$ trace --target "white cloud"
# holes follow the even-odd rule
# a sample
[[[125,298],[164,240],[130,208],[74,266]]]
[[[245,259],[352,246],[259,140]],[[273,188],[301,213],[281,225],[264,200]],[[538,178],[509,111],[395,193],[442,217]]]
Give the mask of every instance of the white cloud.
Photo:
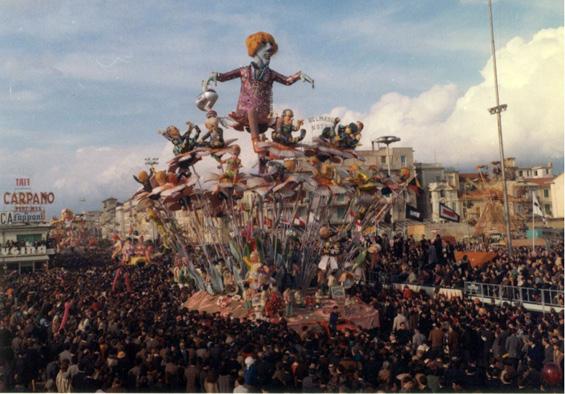
[[[415,150],[416,159],[420,161],[433,161],[435,157],[447,165],[466,166],[480,162],[493,160],[498,157],[498,143],[496,117],[489,114],[487,109],[495,105],[492,63],[490,59],[482,70],[483,82],[473,86],[460,97],[455,85],[435,86],[416,97],[409,97],[396,93],[388,93],[372,106],[368,114],[355,114],[344,108],[335,108],[331,115],[339,115],[347,121],[361,119],[366,123],[366,129],[363,139],[364,146],[369,146],[372,139],[382,135],[396,135],[402,138],[401,145],[412,146]],[[529,42],[517,37],[508,42],[497,54],[501,103],[508,104],[508,111],[502,114],[505,154],[529,162],[535,161],[544,162],[549,159],[562,159],[563,153],[563,28],[540,30]]]
[[[54,215],[62,209],[68,207],[74,210],[99,209],[102,200],[111,196],[124,200],[130,197],[139,186],[134,180],[132,176],[144,168],[145,157],[159,157],[158,169],[166,169],[166,163],[173,157],[171,144],[163,139],[157,144],[150,145],[114,146],[83,146],[70,151],[65,145],[53,144],[39,148],[27,148],[17,152],[0,149],[0,166],[3,170],[0,179],[0,190],[12,190],[15,177],[23,176],[32,178],[32,189],[39,191],[53,191],[56,196],[56,202],[47,215]],[[242,151],[241,157],[246,172],[256,172],[258,168],[254,168],[257,158],[251,147],[249,134],[226,129],[225,139],[237,138]],[[208,157],[195,166],[203,183],[211,172],[219,172],[216,161]]]
[[[127,198],[136,190],[137,185],[131,176],[144,167],[144,158],[159,156],[162,163],[169,159],[171,148],[165,142],[157,146],[134,146],[122,147],[90,146],[82,147],[70,152],[65,146],[55,145],[39,149],[33,148],[24,149],[18,152],[0,152],[0,167],[4,169],[0,182],[1,190],[10,190],[15,176],[26,176],[31,178],[33,190],[41,191],[51,190],[56,196],[56,203],[49,214],[54,214],[64,207],[69,207],[73,209],[98,209],[103,199],[112,196],[122,199]],[[86,199],[85,207],[79,205],[79,199]]]

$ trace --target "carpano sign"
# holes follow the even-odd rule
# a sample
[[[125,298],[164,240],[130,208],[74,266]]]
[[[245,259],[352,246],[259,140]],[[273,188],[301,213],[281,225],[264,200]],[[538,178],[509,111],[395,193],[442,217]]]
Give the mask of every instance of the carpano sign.
[[[25,256],[42,255],[47,254],[47,246],[32,247],[34,246],[25,246],[23,247],[4,247],[0,248],[0,255],[4,257],[11,256]]]
[[[4,204],[9,205],[37,205],[52,204],[55,199],[54,193],[50,192],[39,192],[41,193],[33,192],[5,192],[3,196],[3,200]]]
[[[18,206],[27,205],[27,206],[34,205],[44,205],[53,204],[55,200],[55,195],[51,192],[33,192],[31,189],[31,178],[15,178],[15,190],[12,192],[7,192],[3,193],[3,203],[6,205],[20,205]]]

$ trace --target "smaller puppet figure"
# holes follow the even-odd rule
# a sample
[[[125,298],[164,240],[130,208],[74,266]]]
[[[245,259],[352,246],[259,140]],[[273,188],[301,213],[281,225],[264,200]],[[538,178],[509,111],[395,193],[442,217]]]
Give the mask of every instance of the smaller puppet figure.
[[[361,171],[359,165],[355,164],[351,164],[348,169],[349,175],[350,175],[349,180],[358,187],[361,187],[369,182],[370,178],[368,175]]]
[[[329,180],[333,183],[336,184],[340,184],[340,179],[335,167],[331,164],[327,162],[325,162],[320,164],[319,175],[324,178]]]
[[[378,183],[374,182],[374,177],[370,174],[361,169],[357,164],[350,165],[348,170],[349,176],[347,180],[348,181],[355,186],[358,191],[368,192],[373,191],[378,187]]]
[[[260,257],[257,251],[252,251],[249,256],[243,257],[244,263],[246,264],[248,272],[247,273],[247,277],[248,281],[257,281],[258,277],[258,272],[261,266],[261,262]]]
[[[197,125],[194,125],[190,122],[186,122],[187,126],[187,131],[183,134],[181,134],[178,128],[174,126],[169,126],[164,132],[160,132],[163,136],[173,143],[173,153],[177,155],[191,151],[195,148],[197,144],[197,140],[199,136],[201,131]],[[195,135],[193,137],[192,133],[193,129],[195,131]]]
[[[294,293],[294,297],[295,305],[299,307],[303,307],[304,305],[304,299],[302,295],[302,291],[300,289],[296,289]]]
[[[236,183],[238,179],[239,170],[242,166],[239,157],[241,150],[239,145],[233,145],[231,150],[232,156],[226,160],[221,160],[220,163],[226,165],[224,171],[223,178],[232,182],[232,183]]]
[[[219,120],[216,111],[212,110],[207,113],[207,118],[205,122],[205,126],[208,132],[201,138],[200,144],[208,147],[214,149],[220,149],[225,147],[225,143],[223,135],[223,129],[219,125]]]
[[[337,128],[339,124],[341,118],[337,117],[335,118],[334,119],[333,126],[329,126],[324,128],[321,135],[320,134],[320,139],[321,139],[328,143],[332,144],[337,135]]]
[[[337,258],[341,253],[341,243],[338,241],[331,238],[335,235],[329,227],[323,226],[319,230],[320,237],[323,243],[322,248],[322,257],[317,267],[323,271],[333,271],[338,269],[338,263]]]
[[[325,142],[343,149],[354,149],[357,145],[361,137],[361,132],[364,127],[363,123],[359,121],[355,123],[350,123],[347,125],[343,125],[339,124],[340,118],[335,117],[333,126],[329,126],[323,129],[320,139]]]
[[[173,146],[173,152],[176,156],[190,152],[197,147],[198,136],[200,136],[200,128],[192,124],[192,122],[185,122],[188,128],[184,134],[181,134],[179,130],[174,126],[170,126],[164,131],[160,132],[162,136],[172,142]],[[200,158],[194,155],[191,160],[184,160],[179,166],[179,177],[184,177],[188,178],[192,175],[190,171],[190,166],[194,165]],[[193,137],[192,132],[193,130],[196,131]]]
[[[150,175],[144,170],[143,170],[139,172],[137,176],[133,176],[134,180],[142,185],[144,191],[150,193],[152,190],[152,186],[150,180]],[[149,171],[153,172],[153,168]]]
[[[294,112],[290,109],[285,109],[282,114],[282,117],[278,118],[272,136],[273,141],[287,146],[291,146],[295,145],[304,139],[307,130],[299,128],[303,125],[303,120],[298,120],[297,125],[294,125]],[[296,131],[300,131],[300,135],[297,137],[293,137],[292,133]]]
[[[294,304],[294,292],[291,288],[287,288],[283,293],[283,299],[285,303],[285,316],[288,317],[292,315],[293,314]]]
[[[268,285],[271,279],[271,275],[269,267],[266,265],[261,265],[261,266],[258,271],[258,282],[260,286],[263,286]]]
[[[287,172],[287,166],[284,164],[277,161],[272,160],[267,163],[267,172],[263,176],[268,177],[277,183],[283,182],[286,178]]]
[[[361,132],[364,126],[362,122],[358,121],[358,122],[349,124],[345,126],[339,126],[337,135],[334,140],[339,147],[343,149],[355,149],[361,138]]]

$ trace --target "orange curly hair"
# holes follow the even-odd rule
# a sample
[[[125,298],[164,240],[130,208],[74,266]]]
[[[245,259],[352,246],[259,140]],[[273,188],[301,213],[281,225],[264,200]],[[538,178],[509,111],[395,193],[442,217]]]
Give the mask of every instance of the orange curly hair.
[[[245,41],[249,56],[254,56],[261,45],[262,44],[268,42],[272,45],[273,49],[272,52],[273,56],[278,50],[278,46],[274,38],[270,33],[262,32],[257,32],[248,36]]]

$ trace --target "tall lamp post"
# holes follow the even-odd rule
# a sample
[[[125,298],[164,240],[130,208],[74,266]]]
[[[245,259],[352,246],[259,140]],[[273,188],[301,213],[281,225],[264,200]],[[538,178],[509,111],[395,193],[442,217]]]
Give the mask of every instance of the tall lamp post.
[[[401,141],[400,137],[392,136],[381,136],[371,142],[373,152],[374,150],[374,143],[386,145],[387,169],[388,176],[390,177],[391,173],[391,161],[390,148],[390,144]],[[391,214],[391,230],[394,231],[394,212],[395,208],[393,203]]]
[[[493,22],[492,0],[489,0],[488,4],[489,8],[490,36],[491,34],[491,47],[493,62],[494,84],[496,102],[496,106],[489,109],[490,114],[497,116],[498,135],[502,177],[504,202],[504,213],[506,233],[507,247],[509,256],[512,256],[512,243],[510,225],[510,218],[506,173],[505,169],[506,165],[505,161],[502,130],[501,113],[507,109],[507,104],[500,104],[497,73],[496,56]]]
[[[401,140],[399,137],[393,136],[383,136],[376,139],[371,142],[373,151],[374,149],[374,143],[387,145],[386,146],[387,152],[386,151],[387,163],[387,171],[389,177],[391,174],[391,163],[390,148],[390,144],[397,142]]]
[[[151,168],[154,168],[154,166],[158,165],[159,161],[159,158],[157,157],[146,157],[145,160],[145,165]]]

